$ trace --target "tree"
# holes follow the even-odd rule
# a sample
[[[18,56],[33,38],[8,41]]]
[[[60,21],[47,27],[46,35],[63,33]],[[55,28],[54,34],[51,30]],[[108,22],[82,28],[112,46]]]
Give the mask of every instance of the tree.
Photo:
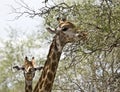
[[[36,16],[40,16],[44,18],[46,22],[44,23],[54,28],[57,26],[56,16],[65,17],[67,17],[69,20],[74,22],[78,29],[82,31],[86,31],[88,36],[86,42],[79,42],[72,44],[67,45],[64,49],[64,59],[60,62],[59,67],[54,85],[53,92],[58,92],[58,90],[62,91],[63,92],[72,92],[76,91],[87,92],[118,92],[120,89],[119,87],[120,83],[120,47],[120,18],[119,14],[120,10],[120,4],[119,0],[118,2],[111,0],[101,0],[100,2],[96,3],[95,4],[95,0],[86,0],[82,2],[82,3],[78,1],[73,3],[73,1],[71,4],[71,1],[67,2],[59,2],[55,1],[50,5],[47,3],[51,3],[49,1],[45,2],[45,6],[40,9],[37,11],[33,10],[22,1],[23,4],[21,4],[22,8],[24,8],[25,9],[18,12],[16,8],[14,12],[18,14],[17,18],[27,14],[29,16],[33,18]]]
[[[42,40],[38,40],[43,36],[40,36],[40,33],[37,31],[32,32],[34,33],[28,34],[23,31],[20,31],[20,32],[13,28],[9,27],[10,28],[6,31],[9,32],[8,39],[4,40],[1,39],[1,41],[3,45],[2,49],[1,47],[0,50],[0,57],[1,55],[0,64],[1,62],[0,67],[1,70],[0,75],[1,75],[0,78],[0,92],[15,92],[19,90],[21,90],[18,92],[24,92],[24,76],[22,72],[23,71],[20,71],[18,72],[13,69],[13,66],[18,65],[22,66],[24,63],[24,58],[27,54],[31,59],[31,56],[34,56],[37,64],[35,65],[42,65],[42,63],[44,63],[43,59],[41,59],[39,54],[38,52],[40,52],[40,44]],[[41,74],[39,73],[35,74],[37,75]],[[37,48],[37,51],[36,50]]]

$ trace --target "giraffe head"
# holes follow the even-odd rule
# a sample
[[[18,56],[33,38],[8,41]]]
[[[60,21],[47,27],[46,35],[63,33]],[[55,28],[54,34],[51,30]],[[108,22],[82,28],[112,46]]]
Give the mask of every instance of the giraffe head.
[[[25,57],[24,61],[24,65],[21,66],[23,67],[16,66],[12,67],[18,70],[22,70],[24,72],[25,82],[25,92],[32,92],[32,81],[35,75],[36,70],[40,70],[44,68],[42,67],[36,67],[35,65],[35,61],[33,56],[31,61],[28,60],[28,57]]]
[[[36,67],[34,58],[33,56],[31,61],[28,60],[28,57],[25,57],[24,61],[24,65],[21,66],[23,67],[18,66],[14,66],[13,68],[18,70],[22,70],[24,73],[25,80],[32,81],[33,77],[34,78],[36,70],[40,70],[39,71],[43,69],[43,67],[44,66]]]
[[[50,29],[52,28],[47,28],[47,29],[49,32],[54,33],[58,35],[59,35],[59,36],[62,42],[62,39],[64,43],[67,43],[77,41],[82,39],[82,40],[86,39],[86,35],[88,35],[84,32],[82,32],[76,28],[76,26],[72,23],[68,21],[64,18],[57,18],[58,24],[57,28],[54,30]]]
[[[64,47],[66,43],[77,41],[82,38],[83,38],[82,32],[81,34],[78,30],[77,30],[75,25],[74,24],[70,22],[65,19],[59,18],[57,18],[58,24],[57,28],[55,28],[55,30],[50,29],[52,28],[47,28],[48,31],[52,33],[55,33],[55,35],[50,46],[49,52],[47,58],[47,59],[44,66],[43,71],[39,80],[33,92],[51,92],[52,88],[56,73],[57,69],[61,54],[62,54],[63,47]]]
[[[31,61],[29,61],[27,57],[25,57],[24,64],[23,68],[24,74],[25,79],[29,81],[33,79],[34,78],[36,69],[35,68],[35,61],[33,56]]]

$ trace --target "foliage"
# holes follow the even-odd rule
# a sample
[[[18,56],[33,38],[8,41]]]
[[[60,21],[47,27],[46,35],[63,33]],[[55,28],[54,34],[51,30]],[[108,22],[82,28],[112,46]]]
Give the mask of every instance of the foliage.
[[[46,24],[54,28],[58,25],[57,24],[56,17],[58,16],[62,17],[66,17],[76,25],[76,27],[82,31],[86,31],[88,36],[87,35],[87,40],[84,42],[81,41],[73,44],[69,44],[65,47],[63,52],[64,56],[59,64],[59,65],[55,81],[54,83],[53,92],[119,92],[120,88],[119,89],[120,83],[120,2],[116,0],[101,0],[97,3],[96,4],[96,0],[83,0],[83,2],[78,0],[75,1],[77,2],[72,2],[69,0],[69,2],[58,2],[56,1],[50,5],[48,0],[48,2],[45,2],[46,6],[38,10],[40,11],[31,10],[27,5],[23,3],[22,7],[24,8],[21,12],[17,12],[17,8],[15,12],[21,15],[27,14],[31,17],[33,18],[37,15],[42,17],[45,18]],[[1,49],[0,52],[3,53],[4,59],[0,61],[1,62],[0,69],[4,70],[0,73],[1,77],[0,82],[2,86],[2,83],[6,82],[6,85],[2,87],[4,88],[2,89],[6,88],[8,76],[12,79],[12,78],[16,73],[13,75],[10,70],[9,70],[11,66],[15,60],[22,61],[23,61],[21,57],[22,57],[26,54],[25,53],[30,51],[28,49],[36,48],[36,49],[40,48],[39,46],[35,44],[36,39],[39,42],[40,39],[48,38],[46,39],[49,40],[49,37],[47,33],[43,33],[45,34],[41,37],[39,35],[35,34],[37,36],[28,39],[27,42],[23,40],[23,41],[18,44],[12,39],[5,43],[5,50]],[[10,72],[7,74],[3,74],[7,72]],[[15,78],[15,77],[13,79],[17,80]],[[13,80],[11,80],[12,84]],[[20,17],[22,16],[17,16]],[[8,67],[7,69],[5,68]],[[5,91],[8,92],[10,91]]]
[[[81,3],[83,4],[75,3],[71,4],[63,3],[58,4],[54,6],[53,5],[54,9],[49,8],[48,10],[49,12],[44,15],[47,24],[53,27],[56,26],[57,22],[56,20],[55,22],[55,17],[58,16],[67,17],[69,20],[74,22],[78,28],[82,31],[86,31],[88,34],[88,38],[86,42],[79,42],[75,44],[66,47],[64,51],[65,55],[65,60],[60,63],[60,67],[58,70],[56,79],[53,90],[57,91],[60,90],[63,92],[67,92],[71,91],[72,92],[76,91],[87,92],[118,92],[120,89],[119,87],[120,83],[120,53],[120,24],[120,15],[119,17],[120,9],[120,2],[111,2],[107,0],[103,0],[103,1],[96,4],[92,1],[86,2]]]
[[[10,27],[9,30],[7,30],[9,33],[8,39],[4,40],[2,40],[3,47],[1,48],[0,49],[0,54],[1,58],[0,61],[1,65],[0,63],[0,68],[2,71],[0,73],[1,77],[0,75],[0,92],[24,92],[24,76],[22,71],[13,70],[13,66],[16,65],[22,66],[24,64],[24,60],[25,56],[28,56],[30,60],[31,59],[33,55],[34,56],[36,61],[36,65],[38,65],[38,66],[42,64],[43,63],[44,63],[43,59],[41,59],[39,53],[40,49],[38,48],[40,48],[40,44],[38,43],[41,43],[40,36],[39,32],[35,32],[31,34],[28,34],[24,32],[20,31],[18,31]],[[36,52],[36,48],[37,50],[39,52]],[[37,75],[40,73],[35,74]],[[17,90],[19,89],[20,91]]]

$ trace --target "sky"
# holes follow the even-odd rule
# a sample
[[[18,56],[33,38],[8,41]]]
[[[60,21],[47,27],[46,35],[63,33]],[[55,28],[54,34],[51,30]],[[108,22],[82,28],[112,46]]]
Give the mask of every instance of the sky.
[[[7,33],[6,29],[9,29],[9,26],[15,29],[19,29],[24,31],[29,32],[33,30],[36,30],[36,26],[40,25],[43,26],[42,23],[43,22],[42,18],[38,17],[32,18],[34,19],[27,17],[23,16],[20,18],[16,20],[14,20],[17,15],[13,13],[13,9],[10,7],[12,6],[16,8],[20,7],[16,2],[15,4],[15,0],[6,0],[0,0],[0,38],[6,39],[7,35]],[[43,3],[39,2],[43,0],[24,0],[28,5],[34,9],[39,9],[42,4]],[[17,1],[19,2],[21,0],[16,0]]]
[[[13,8],[12,10],[11,6],[16,8],[20,7],[16,2],[15,4],[15,0],[4,0],[0,0],[0,39],[4,40],[2,41],[9,39],[8,36],[8,29],[9,31],[11,26],[12,28],[17,30],[18,32],[19,30],[19,33],[22,31],[26,33],[29,33],[33,31],[38,30],[41,28],[43,28],[44,24],[44,19],[43,19],[39,17],[30,18],[27,16],[28,17],[24,16],[23,16],[16,20],[14,20],[16,16],[17,15],[13,13]],[[43,0],[23,0],[24,2],[34,9],[37,10],[41,7],[42,7],[43,4],[41,2],[45,1]],[[40,48],[41,52],[45,52],[42,55],[46,55],[48,51],[48,46],[46,50],[46,51],[43,49],[45,48]],[[4,46],[3,43],[2,45],[0,41],[0,47]],[[18,2],[21,0],[16,0]],[[37,27],[38,26],[40,27]]]
[[[14,20],[17,15],[18,14],[14,14],[13,12],[13,8],[12,10],[11,6],[15,8],[19,8],[20,6],[20,4],[17,4],[16,1],[20,3],[21,0],[4,0],[0,0],[0,38],[6,39],[7,35],[7,31],[5,30],[9,30],[9,27],[13,27],[12,28],[21,30],[26,32],[30,32],[34,30],[38,30],[36,29],[37,27],[35,26],[39,26],[43,27],[44,26],[43,23],[43,19],[39,17],[34,17],[33,19],[28,17],[23,16],[18,19],[19,20]],[[42,2],[46,0],[22,0],[23,1],[29,6],[34,9],[37,10],[41,8],[44,4]],[[48,0],[51,2],[49,4],[53,3],[51,1],[51,0]],[[57,0],[60,1],[62,0]],[[53,1],[55,0],[52,0]]]

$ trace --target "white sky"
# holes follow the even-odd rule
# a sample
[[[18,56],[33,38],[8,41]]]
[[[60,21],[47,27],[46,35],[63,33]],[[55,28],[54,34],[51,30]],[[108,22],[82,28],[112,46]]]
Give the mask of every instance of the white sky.
[[[14,0],[0,0],[0,38],[3,37],[1,38],[5,39],[7,35],[6,28],[7,30],[9,26],[13,27],[14,29],[18,29],[28,32],[26,31],[36,30],[36,26],[41,25],[43,28],[43,24],[41,24],[42,22],[41,18],[37,17],[32,19],[28,17],[21,17],[20,19],[13,21],[9,21],[15,18],[15,14],[9,14],[12,12],[12,8],[9,6],[18,7],[20,6],[14,2],[16,1]],[[41,4],[41,2],[39,2],[44,0],[22,0],[25,2],[34,9],[36,9],[40,8]],[[18,1],[20,0],[15,0]]]
[[[7,30],[11,30],[9,28],[9,26],[18,31],[23,31],[28,33],[29,32],[40,29],[41,27],[42,29],[44,25],[43,22],[44,22],[42,18],[38,17],[32,18],[34,19],[27,17],[23,16],[19,19],[14,21],[9,21],[13,19],[14,19],[16,14],[9,14],[12,12],[12,8],[9,6],[18,7],[19,7],[19,5],[15,3],[15,0],[0,0],[0,39],[3,38],[1,39],[6,40],[8,35],[8,34]],[[41,6],[42,8],[42,6],[41,2],[45,0],[22,0],[25,2],[31,7],[34,9],[36,9],[36,10],[40,8]],[[46,52],[49,52],[47,51],[48,49],[47,47],[46,51],[43,49],[45,48],[40,48],[41,52],[45,52],[43,54],[44,55],[48,54]],[[0,43],[0,48],[2,45],[0,41]],[[21,0],[16,0],[16,1],[20,1]],[[40,27],[35,27],[38,26]]]

